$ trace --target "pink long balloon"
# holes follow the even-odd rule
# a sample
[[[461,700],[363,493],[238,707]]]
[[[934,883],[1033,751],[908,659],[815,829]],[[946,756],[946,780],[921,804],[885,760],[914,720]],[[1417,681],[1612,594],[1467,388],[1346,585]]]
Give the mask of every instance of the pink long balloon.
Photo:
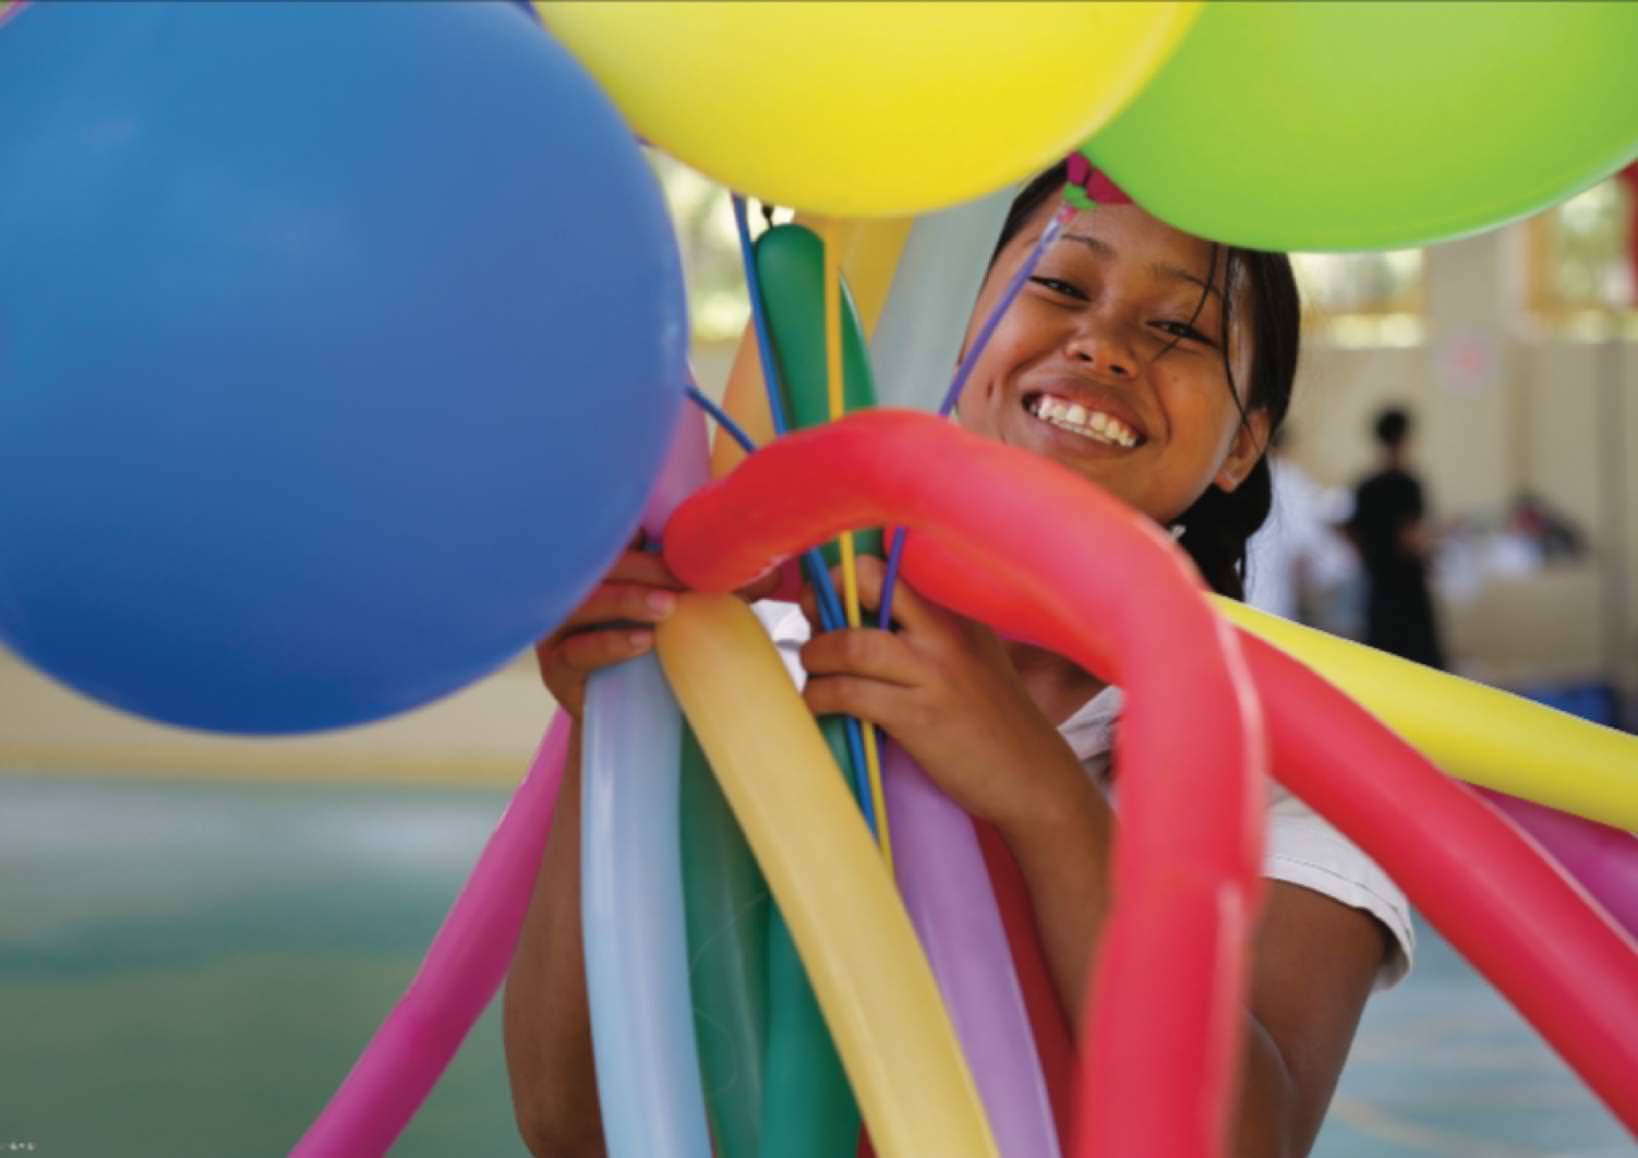
[[[1638,938],[1638,835],[1488,789],[1479,788],[1480,793],[1529,835],[1593,897],[1630,934]]]
[[[937,788],[903,748],[889,740],[882,761],[884,793],[891,825],[896,884],[928,958],[976,1084],[1000,1152],[1008,1158],[1057,1158],[1060,1148],[1040,1059],[997,902],[972,819]]]
[[[535,882],[562,779],[570,734],[569,718],[561,712],[553,718],[528,773],[479,858],[473,872],[434,939],[415,978],[325,1108],[291,1153],[301,1158],[361,1158],[385,1154],[428,1095],[506,976]]]
[[[1630,1130],[1638,1127],[1638,948],[1607,914],[1595,908],[1557,865],[1465,786],[1449,778],[1348,698],[1295,660],[1247,633],[1241,639],[1264,707],[1277,779],[1379,861],[1442,933],[1515,1005]],[[912,536],[903,563],[905,575],[922,593],[955,610],[1060,648],[1068,646],[1067,628],[992,568],[928,535]],[[1082,1077],[1080,1104],[1084,1116],[1099,1091]]]
[[[779,440],[680,506],[667,528],[666,561],[688,584],[708,590],[732,590],[797,552],[849,528],[894,523],[935,528],[994,567],[1073,630],[1072,658],[1093,669],[1115,674],[1132,695],[1120,741],[1123,766],[1123,824],[1112,857],[1115,904],[1100,945],[1093,983],[1095,1017],[1085,1042],[1090,1087],[1099,1091],[1099,1108],[1086,1125],[1090,1154],[1184,1158],[1218,1153],[1225,1135],[1248,976],[1248,941],[1260,888],[1264,781],[1261,728],[1234,637],[1200,598],[1198,577],[1168,539],[1114,500],[1050,461],[965,433],[927,414],[872,410]]]

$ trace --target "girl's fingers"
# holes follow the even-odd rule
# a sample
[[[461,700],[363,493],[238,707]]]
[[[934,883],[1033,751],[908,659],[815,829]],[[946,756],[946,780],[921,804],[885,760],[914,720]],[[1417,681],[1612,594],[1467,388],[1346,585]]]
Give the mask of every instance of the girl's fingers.
[[[818,635],[823,629],[817,597],[811,586],[805,586],[798,605],[810,627],[810,635]]]
[[[638,623],[658,623],[668,618],[675,609],[677,597],[671,589],[625,582],[605,582],[561,623],[556,634],[560,636],[580,630],[623,621]]]
[[[570,671],[582,676],[611,665],[643,655],[653,648],[654,632],[646,628],[605,628],[567,635],[563,638],[554,650],[555,662]]]
[[[669,569],[659,555],[641,550],[627,550],[621,554],[604,578],[604,582],[624,582],[641,584],[675,590],[682,590],[683,584]]]
[[[901,575],[895,582],[893,594],[892,619],[910,632],[924,632],[938,628],[945,622],[943,614],[916,593]],[[873,556],[862,556],[855,560],[861,606],[873,613],[879,609],[886,575],[886,565],[884,561]],[[842,567],[832,567],[832,577],[839,593],[843,590]]]
[[[803,698],[815,715],[850,715],[870,722],[891,731],[905,713],[910,692],[906,689],[876,680],[849,675],[832,675],[810,678],[803,691]]]
[[[815,635],[800,651],[800,661],[811,676],[845,675],[862,677],[903,687],[914,686],[921,682],[923,663],[909,643],[901,636],[874,628],[836,630]]]

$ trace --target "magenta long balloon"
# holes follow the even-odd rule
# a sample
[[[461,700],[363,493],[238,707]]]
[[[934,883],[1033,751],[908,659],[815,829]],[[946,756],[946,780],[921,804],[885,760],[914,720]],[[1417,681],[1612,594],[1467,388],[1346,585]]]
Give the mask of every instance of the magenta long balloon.
[[[1638,939],[1638,835],[1481,787],[1478,791],[1536,841],[1629,933]]]
[[[893,838],[897,885],[936,978],[982,1100],[1000,1152],[1008,1158],[1058,1158],[1060,1149],[1041,1065],[998,906],[971,818],[928,780],[913,758],[896,743],[888,742],[883,760],[884,790]]]
[[[300,1158],[361,1158],[385,1154],[428,1095],[506,976],[535,882],[562,779],[570,732],[567,714],[559,713],[552,720],[529,770],[427,952],[420,970],[330,1101],[291,1153]]]

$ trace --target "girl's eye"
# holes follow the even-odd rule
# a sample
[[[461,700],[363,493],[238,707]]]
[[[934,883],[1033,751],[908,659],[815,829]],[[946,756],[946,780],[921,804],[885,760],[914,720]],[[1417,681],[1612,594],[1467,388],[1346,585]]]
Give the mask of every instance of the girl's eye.
[[[1161,321],[1154,323],[1157,328],[1171,336],[1184,340],[1196,341],[1208,345],[1215,345],[1209,337],[1189,323],[1182,321]]]
[[[1029,280],[1053,293],[1078,300],[1086,300],[1086,295],[1074,285],[1059,279],[1043,276],[1034,276]]]

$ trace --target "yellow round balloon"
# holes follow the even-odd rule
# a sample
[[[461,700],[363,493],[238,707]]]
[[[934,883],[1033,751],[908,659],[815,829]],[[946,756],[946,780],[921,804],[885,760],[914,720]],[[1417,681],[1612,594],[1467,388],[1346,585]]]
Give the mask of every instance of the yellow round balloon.
[[[1169,55],[1197,14],[1198,2],[1109,3],[1003,2],[819,2],[557,3],[535,0],[544,23],[599,80],[638,133],[729,187],[777,203],[839,216],[883,216],[914,213],[971,199],[1047,166],[1074,149],[1119,110]]]

